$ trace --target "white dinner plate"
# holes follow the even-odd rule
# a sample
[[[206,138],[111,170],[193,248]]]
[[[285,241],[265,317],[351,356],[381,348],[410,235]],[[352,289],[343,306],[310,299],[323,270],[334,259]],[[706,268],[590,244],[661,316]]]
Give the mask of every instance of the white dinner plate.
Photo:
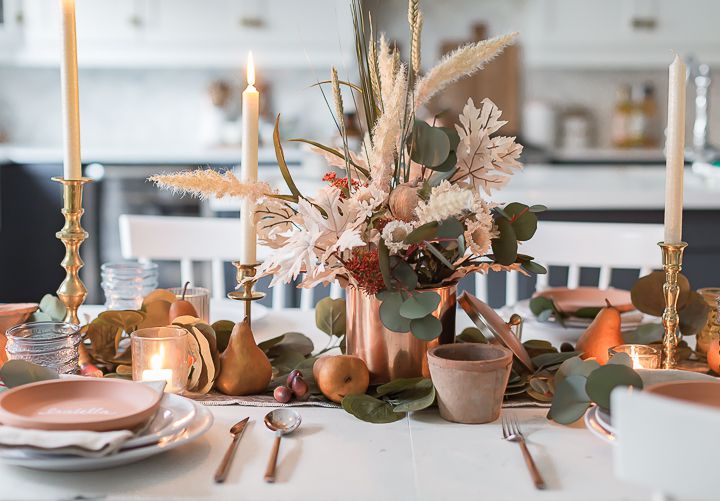
[[[196,414],[196,409],[194,404],[190,399],[173,394],[166,393],[161,402],[159,410],[146,428],[134,438],[127,441],[121,448],[121,450],[133,448],[157,443],[164,437],[170,436],[178,433],[188,426]]]
[[[512,310],[520,315],[527,321],[532,321],[543,325],[560,330],[577,329],[579,334],[590,325],[592,319],[573,317],[566,319],[564,327],[554,320],[543,322],[539,321],[529,308],[529,299],[518,301]],[[643,321],[643,314],[635,310],[621,314],[621,327],[623,331],[628,330],[632,330],[638,327]]]
[[[603,427],[597,417],[598,410],[598,406],[592,406],[585,414],[584,421],[587,428],[591,433],[605,442],[610,444],[614,444],[616,440],[615,435],[611,432]]]
[[[165,437],[155,444],[121,451],[108,456],[97,458],[89,458],[73,456],[45,456],[29,455],[17,450],[7,450],[0,452],[0,460],[7,464],[40,470],[55,471],[83,471],[107,469],[136,462],[172,449],[190,442],[205,434],[213,424],[213,417],[209,410],[200,404],[194,403],[195,409],[195,415],[182,433]]]

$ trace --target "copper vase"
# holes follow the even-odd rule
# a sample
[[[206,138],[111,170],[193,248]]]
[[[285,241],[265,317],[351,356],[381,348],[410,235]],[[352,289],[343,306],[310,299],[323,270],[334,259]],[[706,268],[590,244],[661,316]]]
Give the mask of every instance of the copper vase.
[[[382,384],[394,379],[424,376],[429,377],[427,358],[427,350],[435,346],[454,342],[457,294],[457,286],[454,284],[442,287],[422,290],[437,292],[440,296],[440,303],[433,315],[442,322],[442,331],[439,337],[429,342],[414,337],[411,332],[399,333],[386,329],[382,323],[379,313],[380,301],[351,286],[346,289],[347,321],[347,354],[358,356],[367,363],[371,375],[370,384]]]

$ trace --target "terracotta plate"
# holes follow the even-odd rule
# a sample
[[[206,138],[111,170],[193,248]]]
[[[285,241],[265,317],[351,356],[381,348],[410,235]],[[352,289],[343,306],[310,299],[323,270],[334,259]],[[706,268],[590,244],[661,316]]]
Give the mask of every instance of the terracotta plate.
[[[632,305],[631,296],[629,291],[613,288],[605,289],[601,289],[593,287],[580,287],[575,289],[563,288],[551,288],[535,293],[532,297],[545,297],[551,299],[560,310],[567,313],[572,313],[582,308],[596,307],[599,308],[606,306],[605,299],[606,299],[621,312],[631,311],[636,308]]]
[[[530,357],[526,349],[514,334],[506,322],[488,305],[471,294],[464,292],[458,301],[461,306],[471,319],[481,331],[485,332],[489,330],[493,337],[510,350],[516,355],[522,364],[526,366],[529,370],[534,371],[534,366]]]
[[[44,381],[21,386],[0,394],[0,423],[16,427],[49,430],[80,430],[103,431],[134,428],[152,417],[158,408],[163,394],[145,385],[120,380],[88,378],[84,379],[56,380]]]
[[[648,393],[654,394],[684,401],[690,403],[716,407],[720,407],[720,382],[712,381],[692,380],[694,381],[679,381],[663,383],[650,386],[645,389]]]

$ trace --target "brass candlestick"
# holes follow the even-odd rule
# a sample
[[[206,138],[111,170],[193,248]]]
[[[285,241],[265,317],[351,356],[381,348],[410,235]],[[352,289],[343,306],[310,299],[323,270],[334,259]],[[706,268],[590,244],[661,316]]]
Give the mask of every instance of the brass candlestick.
[[[253,277],[256,275],[256,269],[260,263],[248,264],[244,264],[239,261],[233,261],[233,265],[237,268],[236,277],[237,283],[236,290],[228,294],[229,299],[245,301],[245,317],[251,324],[251,305],[252,301],[256,301],[265,297],[264,293],[252,290],[256,281]]]
[[[658,245],[662,248],[662,261],[666,277],[663,289],[665,300],[665,308],[662,317],[662,322],[664,327],[663,346],[663,356],[662,365],[664,369],[674,369],[677,365],[677,347],[679,340],[678,326],[679,320],[677,309],[677,302],[680,288],[677,281],[678,275],[682,268],[682,259],[684,250],[687,245],[685,242],[673,243],[660,242]]]
[[[80,256],[79,248],[88,236],[87,232],[82,228],[80,220],[84,212],[82,205],[82,194],[84,185],[92,180],[87,178],[75,179],[67,179],[53,176],[52,180],[61,183],[63,187],[63,208],[61,212],[65,218],[65,223],[62,229],[56,233],[56,237],[63,242],[66,250],[65,256],[60,265],[66,270],[66,278],[60,285],[56,293],[67,309],[65,321],[74,324],[79,324],[78,309],[84,302],[88,291],[79,276],[79,270],[84,264]]]

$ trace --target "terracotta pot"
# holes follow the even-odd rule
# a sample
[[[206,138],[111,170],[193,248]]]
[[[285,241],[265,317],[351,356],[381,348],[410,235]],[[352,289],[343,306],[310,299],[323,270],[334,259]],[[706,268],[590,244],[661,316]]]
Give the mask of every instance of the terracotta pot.
[[[358,356],[365,361],[370,372],[370,384],[382,384],[394,379],[424,376],[429,377],[427,362],[427,350],[435,346],[454,342],[457,295],[457,285],[450,285],[444,287],[424,290],[437,292],[442,300],[434,314],[442,323],[442,333],[437,339],[427,342],[414,337],[411,332],[401,333],[394,332],[384,328],[379,315],[380,301],[353,287],[346,288],[347,322],[346,334],[347,354]]]
[[[431,348],[428,353],[428,362],[432,380],[437,392],[437,399],[441,416],[448,421],[470,424],[488,423],[499,418],[505,391],[510,375],[513,355],[511,351],[501,346],[475,343],[461,343]]]

